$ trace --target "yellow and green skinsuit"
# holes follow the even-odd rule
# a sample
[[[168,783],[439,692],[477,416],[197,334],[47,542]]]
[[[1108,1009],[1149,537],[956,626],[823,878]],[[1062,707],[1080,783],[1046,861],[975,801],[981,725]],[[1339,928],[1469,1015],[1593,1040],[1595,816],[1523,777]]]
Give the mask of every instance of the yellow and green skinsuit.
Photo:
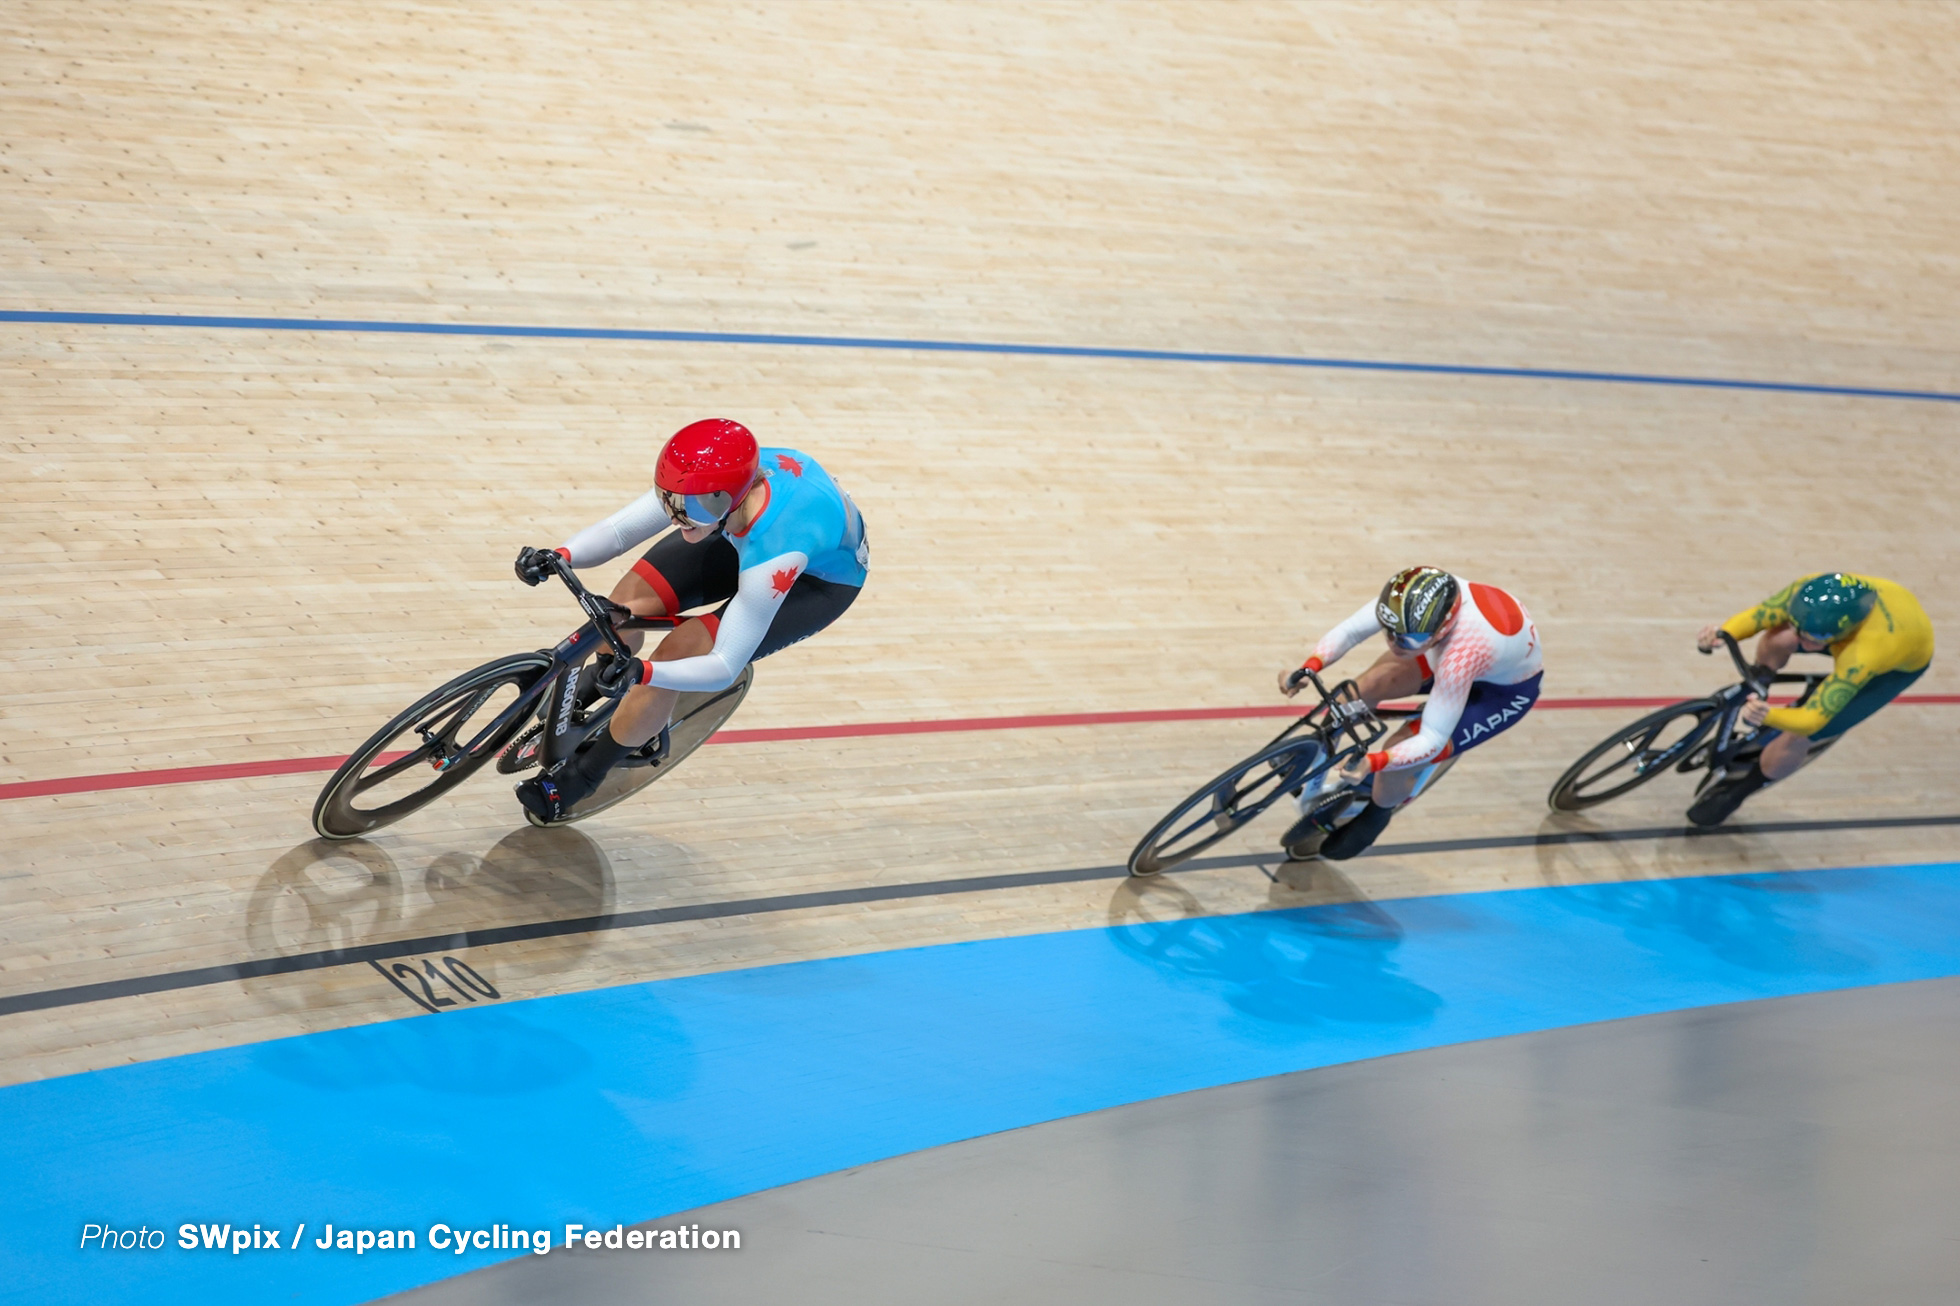
[[[1894,581],[1850,573],[1842,573],[1875,589],[1878,599],[1870,617],[1828,648],[1834,659],[1833,672],[1803,707],[1771,708],[1764,723],[1767,728],[1808,736],[1822,730],[1873,679],[1891,672],[1917,673],[1930,664],[1934,643],[1932,623],[1912,593]],[[1761,631],[1792,625],[1788,605],[1799,588],[1818,573],[1796,580],[1757,605],[1729,618],[1721,627],[1738,641]]]

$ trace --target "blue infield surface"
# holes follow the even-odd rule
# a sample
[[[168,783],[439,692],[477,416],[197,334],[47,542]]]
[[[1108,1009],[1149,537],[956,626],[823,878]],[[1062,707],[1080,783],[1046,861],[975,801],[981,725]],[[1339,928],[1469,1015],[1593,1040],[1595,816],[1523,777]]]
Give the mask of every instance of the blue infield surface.
[[[1456,895],[1152,923],[941,946],[684,978],[415,1017],[0,1089],[0,1301],[355,1303],[512,1256],[511,1251],[431,1249],[431,1227],[549,1229],[625,1225],[921,1148],[1187,1090],[1454,1043],[1697,1006],[1960,974],[1960,863],[1663,880]],[[180,1246],[182,1225],[279,1230],[282,1247],[235,1250]],[[314,1243],[327,1223],[346,1230],[411,1230],[414,1249],[322,1250]],[[155,1251],[78,1246],[88,1224],[165,1231]]]

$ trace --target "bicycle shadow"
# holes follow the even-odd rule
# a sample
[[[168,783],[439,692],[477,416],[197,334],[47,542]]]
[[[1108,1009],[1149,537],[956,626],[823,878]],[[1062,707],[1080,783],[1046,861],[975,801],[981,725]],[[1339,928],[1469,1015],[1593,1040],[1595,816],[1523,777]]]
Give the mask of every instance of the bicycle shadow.
[[[415,885],[385,847],[365,839],[305,841],[280,856],[255,885],[245,907],[244,936],[250,959],[257,960],[343,950],[369,944],[473,932],[605,914],[615,894],[610,860],[592,839],[574,828],[538,829],[526,825],[510,832],[482,856],[456,850],[443,852],[427,864]],[[298,984],[287,974],[242,982],[252,996],[278,1010],[311,1011],[319,986]],[[569,965],[595,945],[592,934],[572,934],[557,937],[552,954],[560,966]]]
[[[1541,820],[1538,836],[1561,836],[1540,842],[1535,849],[1542,883],[1560,890],[1563,901],[1584,916],[1614,925],[1631,940],[1653,951],[1678,952],[1684,944],[1728,964],[1763,974],[1812,973],[1842,977],[1871,970],[1875,960],[1866,950],[1832,939],[1823,916],[1824,891],[1819,885],[1783,875],[1755,873],[1709,874],[1709,855],[1719,841],[1746,852],[1751,867],[1782,863],[1768,837],[1741,830],[1685,838],[1620,842],[1607,839],[1572,841],[1573,834],[1612,833],[1587,818],[1564,815]]]
[[[1333,867],[1319,867],[1312,873],[1322,889],[1343,899],[1312,906],[1230,915],[1207,915],[1195,897],[1169,876],[1127,880],[1117,887],[1109,905],[1110,938],[1129,957],[1194,986],[1217,990],[1237,1012],[1271,1025],[1415,1025],[1427,1022],[1443,1004],[1438,994],[1399,975],[1393,955],[1403,939],[1402,927],[1388,912],[1370,902]],[[1275,894],[1296,895],[1290,886],[1276,886]]]

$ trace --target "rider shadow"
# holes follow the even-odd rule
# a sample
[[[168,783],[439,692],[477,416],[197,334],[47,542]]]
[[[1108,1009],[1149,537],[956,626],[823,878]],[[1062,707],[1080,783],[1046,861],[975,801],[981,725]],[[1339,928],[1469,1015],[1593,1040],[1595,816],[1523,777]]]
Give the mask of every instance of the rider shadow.
[[[526,825],[515,828],[480,858],[457,850],[440,855],[424,873],[423,886],[431,905],[422,918],[432,925],[449,924],[459,930],[481,930],[555,919],[577,919],[605,914],[612,902],[614,885],[611,864],[596,842],[572,826],[542,829]],[[592,936],[567,936],[567,941],[589,948]]]
[[[1823,913],[1825,891],[1815,883],[1777,874],[1708,875],[1705,846],[1692,849],[1684,838],[1640,843],[1653,860],[1641,861],[1632,842],[1588,841],[1585,865],[1574,854],[1571,842],[1540,842],[1536,850],[1542,882],[1560,890],[1562,899],[1577,913],[1616,926],[1632,941],[1654,952],[1675,953],[1686,947],[1727,964],[1762,974],[1810,974],[1838,978],[1870,971],[1875,961],[1867,951],[1831,938]],[[1570,817],[1541,822],[1540,836],[1573,834],[1575,822]],[[1750,839],[1745,830],[1696,837],[1693,841]],[[1598,863],[1603,852],[1614,868],[1603,872]]]
[[[1220,916],[1205,915],[1194,897],[1170,878],[1131,879],[1118,886],[1109,906],[1110,936],[1127,955],[1193,985],[1218,990],[1235,1011],[1274,1026],[1353,1025],[1413,1026],[1428,1022],[1443,1003],[1437,994],[1399,975],[1393,956],[1404,935],[1400,925],[1387,912],[1367,901],[1338,872],[1322,868],[1343,882],[1348,900],[1310,907]]]

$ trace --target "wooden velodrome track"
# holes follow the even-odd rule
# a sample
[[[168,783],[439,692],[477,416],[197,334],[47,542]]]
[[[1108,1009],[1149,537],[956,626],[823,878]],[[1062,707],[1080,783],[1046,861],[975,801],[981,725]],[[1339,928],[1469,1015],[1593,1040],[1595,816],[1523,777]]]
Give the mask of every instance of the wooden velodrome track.
[[[1727,667],[1693,654],[1691,634],[1805,570],[1842,566],[1894,577],[1918,591],[1946,640],[1956,627],[1960,252],[1960,8],[1937,5],[1163,5],[368,6],[15,3],[0,18],[0,309],[995,342],[1751,380],[1934,393],[1934,398],[1178,360],[780,344],[1,321],[5,592],[0,597],[0,1082],[415,1013],[367,957],[461,956],[507,998],[844,952],[1206,912],[1546,883],[1950,858],[1960,681],[1950,657],[1816,768],[1754,800],[1732,834],[1678,838],[1687,784],[1669,778],[1583,822],[1545,817],[1550,780],[1643,699],[1712,689]],[[551,642],[576,623],[567,597],[511,578],[518,546],[554,542],[645,489],[660,439],[687,419],[719,413],[821,457],[866,509],[873,580],[839,626],[765,664],[733,730],[789,735],[708,748],[643,797],[567,832],[533,832],[495,776],[364,843],[317,844],[307,818],[324,770],[267,765],[342,754],[416,695],[487,657]],[[1410,561],[1433,561],[1514,589],[1544,633],[1549,703],[1395,822],[1380,854],[1336,869],[1229,863],[1134,887],[1108,872],[1165,806],[1279,726],[1254,716],[878,733],[816,727],[1273,706],[1273,673]],[[1271,817],[1222,852],[1270,852],[1281,823]],[[611,914],[610,927],[553,935],[520,927]],[[505,927],[510,941],[441,947],[444,937]],[[298,970],[222,968],[306,956]]]

